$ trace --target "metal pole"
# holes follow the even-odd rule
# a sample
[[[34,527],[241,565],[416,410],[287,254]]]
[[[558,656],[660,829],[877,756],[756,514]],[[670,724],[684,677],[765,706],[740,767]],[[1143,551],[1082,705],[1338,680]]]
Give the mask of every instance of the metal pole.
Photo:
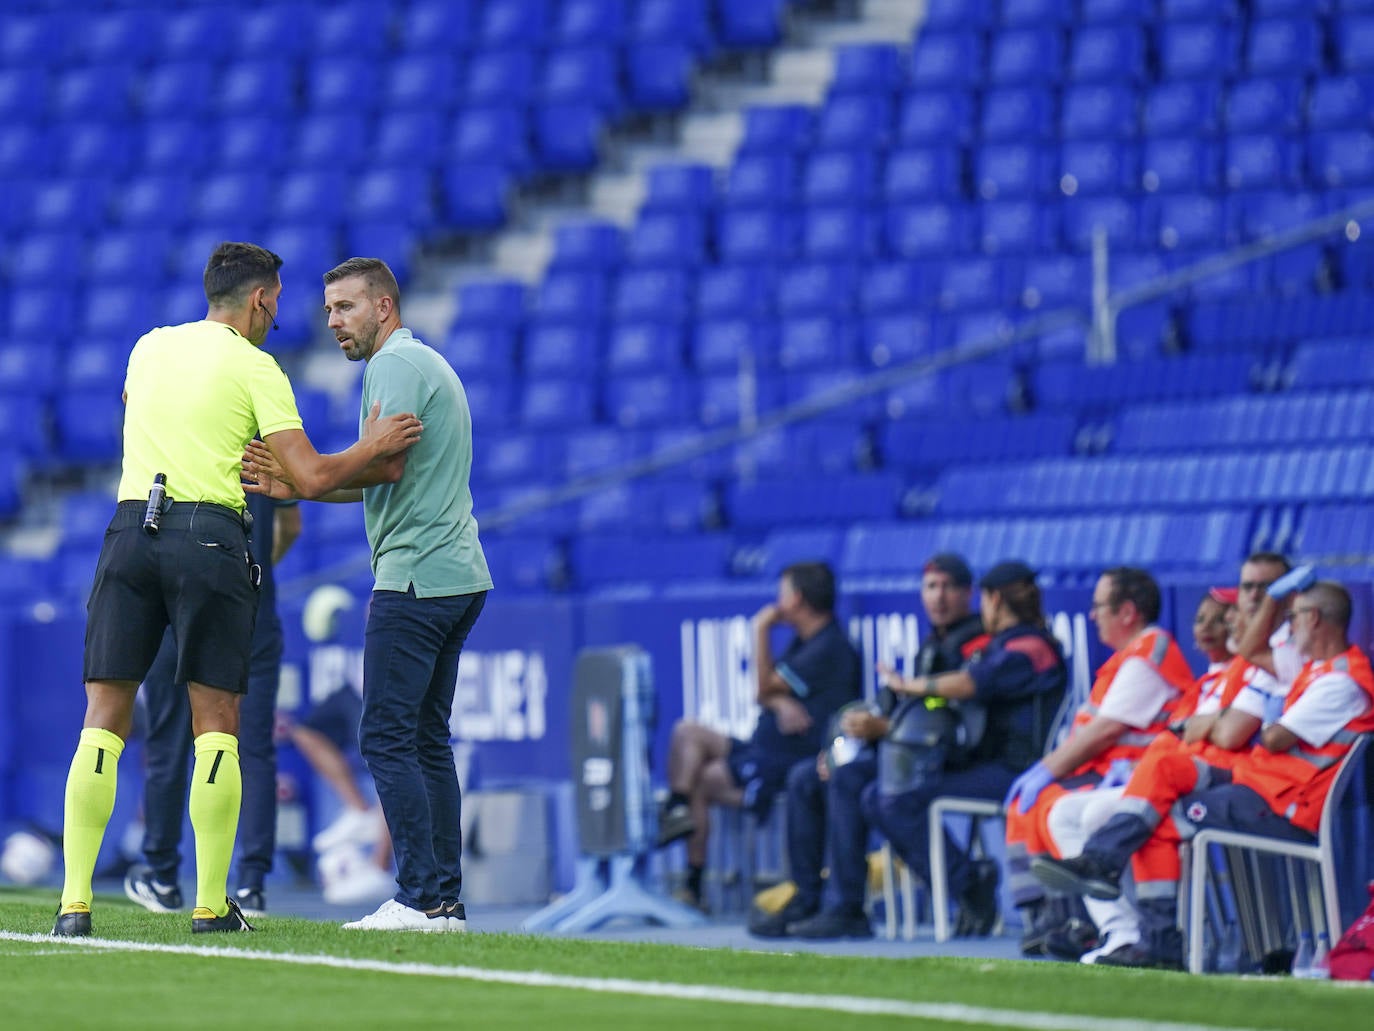
[[[1114,364],[1117,358],[1115,333],[1116,319],[1110,298],[1109,265],[1109,243],[1105,228],[1099,224],[1094,227],[1092,237],[1092,326],[1087,357],[1088,364]]]

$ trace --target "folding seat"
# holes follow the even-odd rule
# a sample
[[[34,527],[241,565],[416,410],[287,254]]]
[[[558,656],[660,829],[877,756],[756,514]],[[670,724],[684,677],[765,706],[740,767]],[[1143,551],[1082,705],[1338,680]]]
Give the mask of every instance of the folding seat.
[[[726,372],[738,369],[742,361],[747,358],[756,370],[774,365],[776,323],[772,321],[755,321],[745,317],[700,318],[694,324],[692,340],[692,367],[700,373]]]
[[[1259,133],[1250,135],[1232,136],[1227,139],[1224,168],[1226,183],[1230,189],[1268,189],[1286,187],[1295,181],[1297,169],[1296,154],[1292,145],[1286,138],[1274,133]]]
[[[893,106],[890,98],[883,94],[843,94],[827,98],[817,114],[815,144],[820,148],[847,149],[861,149],[885,146],[891,137],[893,125]]]
[[[514,370],[518,338],[516,330],[510,326],[474,325],[458,320],[451,326],[445,340],[435,347],[461,376],[475,375],[485,377],[509,377]]]
[[[885,228],[889,247],[894,256],[908,258],[946,256],[969,249],[974,229],[971,212],[965,206],[940,203],[924,203],[889,207]]]
[[[514,382],[505,378],[489,379],[464,377],[464,390],[474,425],[501,428],[512,424],[514,417]]]
[[[542,103],[552,105],[589,105],[614,116],[624,105],[618,81],[615,53],[611,48],[602,46],[585,46],[549,52],[545,57],[539,80],[538,95]]]
[[[876,184],[875,161],[870,151],[816,151],[807,162],[802,177],[802,198],[807,205],[837,203],[863,203],[873,198]]]
[[[1291,74],[1305,74],[1319,69],[1322,57],[1322,40],[1317,22],[1308,18],[1260,18],[1251,21],[1247,32],[1246,67],[1250,75]]]
[[[922,31],[916,35],[910,71],[910,80],[913,85],[923,88],[965,86],[982,81],[984,77],[985,51],[982,35],[975,31],[957,30],[936,32]]]
[[[553,34],[555,41],[564,44],[606,44],[619,43],[626,31],[629,5],[623,0],[567,0],[559,8]]]
[[[692,53],[684,44],[632,46],[624,55],[626,88],[626,97],[630,106],[638,110],[660,111],[675,110],[686,106],[690,103],[693,69]]]
[[[661,532],[667,528],[660,523],[660,501],[658,484],[640,479],[605,486],[582,496],[574,502],[576,513],[573,524],[579,534],[605,533],[614,531],[639,534],[649,530]]]
[[[1050,92],[1042,87],[1018,87],[992,89],[983,94],[980,121],[981,137],[984,142],[1007,141],[1025,143],[1054,136],[1056,124],[1055,109]]]
[[[321,168],[301,171],[287,171],[278,181],[269,209],[274,220],[292,224],[336,224],[347,214],[346,201],[349,182],[349,176],[342,171]]]
[[[945,309],[962,311],[1000,307],[1004,304],[1006,290],[1003,283],[1004,269],[1002,263],[988,258],[961,258],[943,264],[938,297],[940,306]]]
[[[171,234],[165,229],[159,227],[143,230],[107,230],[97,235],[84,249],[81,260],[68,267],[67,274],[75,267],[83,266],[83,275],[86,281],[95,284],[133,284],[141,282],[159,282],[164,278]]]
[[[695,311],[702,318],[766,315],[772,312],[776,280],[776,276],[771,268],[749,264],[741,265],[725,265],[705,267],[696,283],[695,298]]]
[[[1144,132],[1152,136],[1213,135],[1218,129],[1219,90],[1215,82],[1164,81],[1145,93],[1142,110],[1142,125]]]
[[[37,183],[27,203],[26,223],[35,229],[87,231],[104,223],[106,218],[106,204],[110,191],[106,181],[100,178],[85,177],[68,179],[60,178]]]
[[[941,346],[932,316],[912,313],[899,315],[888,314],[867,319],[862,325],[860,347],[862,356],[875,368],[899,366],[929,355]]]
[[[315,58],[306,67],[304,96],[307,106],[318,112],[336,109],[355,109],[365,113],[375,110],[382,94],[381,64],[374,58],[358,56],[346,57]]]
[[[65,120],[83,118],[125,121],[131,113],[131,99],[134,82],[134,66],[125,64],[96,65],[68,67],[55,73],[52,82],[51,108],[53,116]]]
[[[70,14],[55,9],[26,13],[21,9],[7,10],[5,19],[0,22],[0,67],[10,67],[33,59],[35,55],[46,55],[50,64],[57,65],[72,60],[75,34]]]
[[[1060,188],[1066,194],[1100,195],[1132,192],[1139,182],[1139,154],[1135,146],[1121,141],[1081,141],[1063,144],[1060,159]]]
[[[1099,24],[1080,28],[1073,34],[1068,63],[1068,77],[1077,83],[1139,81],[1145,77],[1145,54],[1144,37],[1138,25],[1126,24]]]
[[[36,125],[0,123],[0,173],[7,179],[10,192],[7,198],[16,215],[28,205],[18,203],[22,198],[20,194],[20,180],[31,177],[41,177],[51,170],[54,157],[50,131]],[[7,206],[0,201],[0,225],[4,224]]]
[[[625,255],[627,263],[640,267],[655,266],[698,266],[704,261],[706,254],[705,216],[697,213],[665,211],[651,212],[640,215],[637,223],[628,235]]]
[[[1097,85],[1077,86],[1064,91],[1060,117],[1061,135],[1065,140],[1134,138],[1138,133],[1137,100],[1134,90],[1124,85]]]
[[[642,318],[681,321],[687,316],[692,289],[692,278],[682,271],[665,269],[623,271],[615,284],[611,308],[613,316],[618,319]]]
[[[1256,79],[1240,80],[1232,85],[1224,103],[1226,127],[1228,133],[1295,130],[1301,127],[1302,115],[1301,101],[1305,86],[1301,79]]]
[[[371,122],[356,111],[343,114],[306,114],[297,121],[290,161],[291,167],[296,170],[324,168],[336,170],[347,170],[357,168],[363,164],[366,154],[363,148],[340,148],[339,140],[365,139],[371,128]]]
[[[855,359],[856,341],[852,323],[841,318],[818,316],[783,319],[780,325],[777,348],[779,368],[788,372],[810,369],[837,369],[852,365]]]
[[[958,196],[961,184],[962,158],[958,150],[951,148],[922,148],[891,151],[883,173],[883,196],[889,204],[909,201],[950,199]]]
[[[1239,200],[1238,227],[1244,239],[1248,240],[1273,235],[1286,230],[1292,229],[1316,219],[1322,214],[1322,199],[1320,194],[1288,191],[1284,190],[1243,195]]]
[[[1252,18],[1268,18],[1315,14],[1328,15],[1332,6],[1337,6],[1346,11],[1368,5],[1368,0],[1335,0],[1334,4],[1329,0],[1251,0],[1250,9]]]
[[[1374,135],[1365,129],[1315,133],[1309,139],[1309,159],[1310,179],[1315,183],[1335,188],[1364,185],[1374,182]]]
[[[605,367],[614,374],[658,372],[676,374],[682,369],[684,362],[682,330],[677,324],[656,322],[623,322],[613,326],[607,336]]]
[[[776,299],[778,314],[785,316],[831,313],[838,314],[853,311],[859,270],[853,263],[809,263],[790,266],[781,273],[777,288]]]
[[[383,108],[392,112],[416,109],[447,110],[455,106],[462,95],[462,63],[453,53],[410,53],[405,58],[392,61],[387,64],[383,73]]]
[[[1187,21],[1161,23],[1157,41],[1158,60],[1162,79],[1212,78],[1217,79],[1235,74],[1238,64],[1238,37],[1232,27],[1220,22]]]
[[[272,195],[270,178],[263,172],[222,172],[202,179],[192,202],[191,217],[203,223],[218,223],[243,219],[246,214],[257,213],[265,214]]]
[[[1173,193],[1216,189],[1219,184],[1220,152],[1218,147],[1210,142],[1189,137],[1151,138],[1143,147],[1141,163],[1141,184],[1147,192]]]
[[[1063,25],[1073,21],[1075,4],[1070,0],[1003,0],[1000,11],[1000,25],[1006,27],[1028,27],[1040,25]]]
[[[467,66],[466,88],[459,98],[463,103],[474,107],[486,105],[518,105],[527,103],[533,95],[536,82],[535,54],[529,50],[516,49],[500,51],[478,51]]]
[[[546,323],[596,324],[601,321],[606,306],[608,287],[605,275],[598,271],[564,271],[550,271],[539,286],[533,310]]]
[[[134,162],[143,173],[160,174],[185,174],[199,172],[208,166],[214,154],[215,137],[209,125],[201,119],[168,119],[144,122]]]
[[[722,200],[731,207],[777,206],[791,203],[797,192],[800,176],[800,163],[787,154],[760,154],[746,153],[736,158],[728,173]]]
[[[1062,233],[1066,244],[1073,249],[1086,251],[1090,249],[1095,228],[1100,226],[1106,231],[1108,242],[1114,247],[1134,247],[1138,236],[1138,212],[1135,204],[1121,197],[1077,197],[1063,207]]]
[[[880,222],[873,211],[864,206],[809,208],[802,217],[801,234],[802,255],[809,260],[843,260],[872,258],[878,251]]]
[[[1027,200],[989,201],[981,206],[981,231],[979,244],[984,253],[989,254],[1037,252],[1051,249],[1057,240],[1057,208]]]
[[[74,331],[77,299],[71,287],[30,288],[17,293],[8,300],[8,339],[63,339]]]
[[[175,280],[165,286],[154,309],[154,325],[175,325],[203,318],[206,312],[206,302],[203,289],[203,281],[198,277],[193,280],[189,278]]]
[[[929,0],[926,9],[924,28],[933,29],[946,29],[964,27],[971,27],[985,29],[993,24],[997,7],[993,0]]]
[[[554,228],[554,248],[550,269],[593,269],[608,270],[618,266],[622,257],[624,245],[623,232],[617,224],[608,220],[589,218],[563,220]]]
[[[1045,28],[1027,28],[1000,32],[992,38],[991,49],[988,62],[988,82],[1002,85],[1051,81],[1058,81],[1061,77],[1063,61],[1063,35],[1057,30]]]
[[[10,270],[9,280],[14,286],[27,288],[67,279],[80,265],[86,238],[73,226],[51,231],[31,233],[20,238],[14,246],[7,262]]]
[[[136,337],[117,332],[110,335],[85,336],[66,351],[62,361],[62,378],[64,389],[100,388],[112,383],[122,383],[126,371],[129,352]],[[102,327],[91,327],[88,318],[84,320],[89,328],[98,333]]]
[[[743,111],[744,129],[737,156],[746,154],[796,153],[810,149],[814,132],[814,113],[812,108],[804,104],[747,105]]]
[[[564,428],[590,424],[595,421],[595,397],[590,383],[584,380],[560,378],[556,379],[526,378],[523,384],[519,410],[519,421],[528,428]]]
[[[51,375],[48,383],[42,383],[30,379],[29,370],[43,364],[54,365],[46,355],[37,362],[31,348],[13,345],[0,347],[0,431],[7,443],[6,453],[0,464],[17,458],[28,461],[44,458],[50,447],[46,431],[48,402],[56,383],[56,375]],[[108,523],[109,510],[107,505],[106,518]]]
[[[973,162],[975,186],[980,197],[986,200],[1039,196],[1049,191],[1051,181],[1052,169],[1049,154],[1035,145],[1025,144],[996,144],[982,147],[974,156]]]
[[[412,57],[425,53],[451,54],[468,48],[474,39],[473,6],[467,3],[455,3],[450,0],[415,0],[403,11],[398,24],[398,49]]]
[[[234,27],[239,13],[226,3],[167,12],[160,15],[152,35],[157,37],[152,53],[161,57],[195,54],[208,63],[220,60],[229,53],[235,41]]]
[[[900,49],[890,44],[870,43],[842,45],[834,50],[835,67],[830,86],[831,93],[858,92],[876,92],[889,93],[897,90],[905,77],[903,55]]]
[[[1317,287],[1328,261],[1327,249],[1318,243],[1312,243],[1279,252],[1271,257],[1269,288],[1278,294],[1286,296],[1308,293]]]
[[[559,435],[563,443],[563,475],[570,480],[599,473],[629,464],[646,456],[648,449],[648,442],[646,436],[616,427],[595,427],[575,430]]]
[[[1238,19],[1237,0],[1159,0],[1159,14],[1162,21],[1193,21],[1209,19],[1218,21],[1231,22]]]
[[[159,39],[155,28],[163,13],[149,10],[128,9],[88,13],[82,19],[75,43],[76,57],[82,63],[125,63],[131,66],[142,64],[155,54]]]
[[[57,441],[57,457],[68,462],[106,462],[118,459],[122,446],[123,405],[118,384],[112,384],[101,388],[64,391],[54,400],[54,416]]]
[[[734,0],[717,8],[719,42],[725,48],[761,48],[775,45],[781,40],[783,11],[787,0]]]
[[[519,47],[532,48],[544,42],[552,19],[547,0],[492,0],[484,6],[479,18],[478,40],[483,48]]]
[[[543,168],[555,171],[588,171],[595,166],[599,158],[600,137],[605,116],[589,105],[540,108],[535,112],[533,129],[539,161]]]
[[[214,66],[202,60],[188,60],[155,64],[145,72],[137,90],[137,106],[143,118],[189,118],[200,114],[208,108],[218,89]]]
[[[215,110],[221,114],[278,115],[294,109],[297,92],[294,66],[277,56],[265,58],[249,58],[231,62],[224,66],[217,88],[211,93]],[[344,89],[327,102],[327,106],[355,104]],[[275,50],[262,51],[276,55]],[[333,67],[332,61],[325,64]]]
[[[511,278],[492,277],[468,282],[458,288],[458,316],[464,323],[480,325],[518,326],[524,319],[526,287],[522,281]]]
[[[388,33],[378,31],[378,13],[374,5],[363,0],[332,4],[316,12],[310,24],[311,53],[334,56],[362,54],[372,58],[382,58],[389,46]]]
[[[704,375],[697,378],[697,420],[702,427],[708,428],[738,423],[741,416],[742,407],[739,376],[735,371]],[[756,382],[754,400],[756,414],[776,408],[780,401],[779,381],[774,378],[763,378]]]
[[[1159,198],[1157,205],[1157,238],[1161,246],[1167,249],[1195,250],[1205,248],[1220,248],[1227,243],[1223,202],[1217,196],[1209,194],[1181,194]]]
[[[214,153],[214,166],[223,171],[275,169],[283,164],[287,156],[288,127],[276,117],[227,116],[218,120],[216,129],[217,143]]]
[[[38,120],[46,113],[51,84],[48,70],[33,66],[23,67],[0,67],[0,119],[7,125]]]
[[[687,162],[674,162],[652,165],[646,176],[646,190],[641,212],[667,210],[700,211],[710,207],[713,201],[715,184],[715,169],[708,164]]]
[[[413,228],[427,228],[434,220],[434,208],[430,175],[419,169],[406,167],[394,169],[380,169],[367,172],[355,179],[348,209],[350,220],[390,221]]]
[[[494,230],[506,222],[506,198],[514,184],[513,172],[498,165],[465,165],[445,170],[442,191],[444,202],[444,218],[448,225],[456,230]]]
[[[924,144],[952,145],[967,143],[972,139],[975,125],[973,95],[966,90],[957,88],[931,88],[910,91],[902,101],[896,129],[895,145]]]
[[[424,167],[433,167],[439,164],[443,153],[446,121],[436,110],[394,112],[379,120],[369,146],[369,164],[387,166],[417,165]]]
[[[1310,131],[1318,131],[1364,127],[1370,123],[1370,103],[1374,96],[1374,82],[1365,76],[1337,75],[1326,77],[1318,77],[1313,80],[1306,103],[1306,125]]]
[[[1374,9],[1368,13],[1362,12],[1358,15],[1343,14],[1338,29],[1333,35],[1339,57],[1339,67],[1345,72],[1366,72],[1374,69]]]
[[[644,581],[655,583],[671,583],[678,580],[703,580],[724,577],[727,573],[732,546],[727,534],[683,534],[663,536],[627,536],[621,533],[599,535],[580,534],[571,543],[571,559],[577,587],[590,588],[610,583]]]
[[[542,432],[518,432],[494,436],[473,452],[472,472],[475,479],[485,482],[535,482],[545,478],[549,469],[558,467],[557,452],[558,437]]]
[[[301,28],[312,24],[318,8],[304,3],[275,3],[268,6],[235,11],[235,23],[239,30],[237,43],[232,52],[238,54],[271,54],[276,58],[290,60],[303,57],[310,53],[313,43],[313,35]]]
[[[795,249],[797,226],[793,216],[779,211],[767,209],[724,210],[718,218],[716,228],[717,250],[722,261],[735,263],[780,261],[790,257]]]
[[[461,111],[454,118],[446,154],[448,161],[458,164],[496,165],[522,175],[532,169],[534,163],[528,136],[525,111],[517,106],[475,108]]]
[[[603,407],[609,420],[622,427],[637,428],[685,424],[691,421],[694,401],[692,382],[672,373],[612,377],[604,383]]]

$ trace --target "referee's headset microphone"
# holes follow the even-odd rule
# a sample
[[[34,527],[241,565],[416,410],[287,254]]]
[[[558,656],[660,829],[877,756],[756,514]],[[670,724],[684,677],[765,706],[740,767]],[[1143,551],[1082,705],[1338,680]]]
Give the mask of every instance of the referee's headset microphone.
[[[276,317],[274,313],[267,309],[265,303],[260,300],[259,303],[259,307],[268,314],[274,331],[278,331],[279,327],[276,321]]]

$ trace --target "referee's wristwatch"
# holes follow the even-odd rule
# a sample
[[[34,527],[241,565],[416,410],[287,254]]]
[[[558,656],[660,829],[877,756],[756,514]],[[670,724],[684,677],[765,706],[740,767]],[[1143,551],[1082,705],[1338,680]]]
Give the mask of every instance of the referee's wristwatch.
[[[936,683],[934,675],[927,675],[921,679],[921,686],[920,695],[923,697],[931,697],[936,696]]]

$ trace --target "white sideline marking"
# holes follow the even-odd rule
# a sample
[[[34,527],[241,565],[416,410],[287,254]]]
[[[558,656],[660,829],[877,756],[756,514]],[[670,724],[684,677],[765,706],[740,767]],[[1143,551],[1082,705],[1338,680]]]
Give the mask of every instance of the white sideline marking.
[[[710,985],[560,975],[537,971],[520,971],[352,959],[325,955],[279,953],[221,947],[159,944],[95,938],[59,940],[51,936],[0,931],[0,940],[50,945],[60,941],[64,946],[102,950],[241,959],[412,976],[448,978],[531,987],[557,988],[614,994],[823,1011],[863,1015],[895,1016],[984,1026],[991,1025],[1035,1031],[1220,1031],[1249,1031],[1222,1025],[1204,1025],[976,1007],[953,1003],[920,1003],[894,999],[775,992]]]

